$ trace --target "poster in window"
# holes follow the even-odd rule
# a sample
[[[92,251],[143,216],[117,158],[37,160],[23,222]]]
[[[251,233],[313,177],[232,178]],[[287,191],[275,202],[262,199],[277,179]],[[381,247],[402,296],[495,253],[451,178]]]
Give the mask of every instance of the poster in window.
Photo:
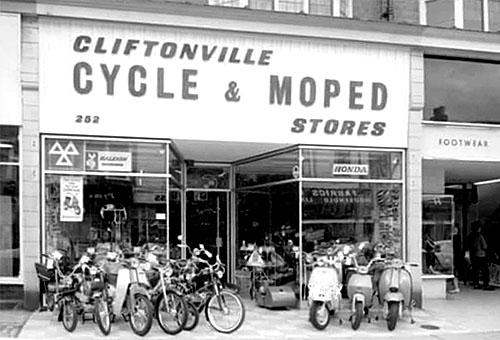
[[[60,211],[60,222],[83,222],[83,177],[73,176],[62,176],[60,179],[60,191],[61,195],[60,204],[61,204]]]

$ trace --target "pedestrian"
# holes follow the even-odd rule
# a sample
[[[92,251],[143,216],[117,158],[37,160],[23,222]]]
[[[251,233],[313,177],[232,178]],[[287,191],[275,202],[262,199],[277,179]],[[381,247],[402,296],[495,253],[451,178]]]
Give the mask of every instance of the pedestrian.
[[[467,244],[472,268],[472,282],[475,289],[479,289],[482,287],[479,284],[479,276],[481,273],[483,283],[482,288],[485,290],[492,290],[492,288],[489,284],[489,270],[487,260],[487,244],[481,232],[482,226],[481,222],[476,220],[471,225],[472,231],[469,235]]]

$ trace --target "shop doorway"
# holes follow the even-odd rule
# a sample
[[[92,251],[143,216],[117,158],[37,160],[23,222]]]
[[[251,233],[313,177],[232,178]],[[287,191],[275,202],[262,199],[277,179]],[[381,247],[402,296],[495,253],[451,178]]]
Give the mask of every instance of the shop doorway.
[[[223,264],[228,264],[228,252],[229,234],[228,229],[229,211],[228,207],[229,197],[229,192],[221,191],[199,190],[188,190],[186,194],[186,243],[192,247],[197,247],[201,244],[214,255],[219,255]]]

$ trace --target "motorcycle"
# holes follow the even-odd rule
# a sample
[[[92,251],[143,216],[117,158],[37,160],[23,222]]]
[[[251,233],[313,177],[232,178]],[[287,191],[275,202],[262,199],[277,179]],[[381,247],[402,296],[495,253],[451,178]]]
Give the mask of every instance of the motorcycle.
[[[309,316],[309,320],[315,328],[322,330],[326,328],[330,321],[330,315],[336,311],[340,310],[342,297],[341,293],[342,287],[342,263],[344,256],[342,251],[335,252],[330,247],[325,254],[319,253],[306,254],[306,261],[313,267],[308,283],[308,300],[310,307]]]
[[[383,316],[387,322],[388,331],[393,331],[396,326],[398,318],[402,318],[404,309],[408,308],[411,324],[415,323],[412,313],[412,310],[415,303],[412,297],[413,293],[413,286],[412,275],[409,266],[418,266],[418,264],[412,263],[405,263],[400,259],[396,259],[386,260],[386,264],[380,276],[378,288],[379,299],[382,299],[383,307]]]
[[[153,306],[150,300],[149,289],[149,284],[145,271],[139,268],[139,261],[135,258],[133,258],[116,262],[116,253],[110,252],[107,257],[112,261],[107,261],[103,267],[109,279],[110,288],[112,300],[112,315],[117,316],[122,315],[125,321],[128,321],[134,333],[140,336],[146,335],[151,330],[154,312]]]

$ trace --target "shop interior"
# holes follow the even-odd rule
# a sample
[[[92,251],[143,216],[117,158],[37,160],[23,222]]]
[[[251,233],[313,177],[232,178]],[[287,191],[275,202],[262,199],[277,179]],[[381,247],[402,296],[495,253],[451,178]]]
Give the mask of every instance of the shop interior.
[[[466,256],[467,246],[467,238],[471,231],[471,223],[479,219],[482,225],[482,231],[488,245],[487,255],[489,264],[490,278],[490,284],[500,288],[500,181],[499,177],[500,169],[500,162],[459,161],[447,160],[424,160],[422,172],[435,175],[423,178],[424,187],[423,228],[423,268],[424,274],[455,274],[462,283],[470,283],[470,264]],[[435,259],[435,267],[431,271],[426,264],[426,234],[431,237],[436,244]],[[440,192],[428,193],[432,185],[436,188],[441,188]],[[444,183],[436,187],[436,181]]]

